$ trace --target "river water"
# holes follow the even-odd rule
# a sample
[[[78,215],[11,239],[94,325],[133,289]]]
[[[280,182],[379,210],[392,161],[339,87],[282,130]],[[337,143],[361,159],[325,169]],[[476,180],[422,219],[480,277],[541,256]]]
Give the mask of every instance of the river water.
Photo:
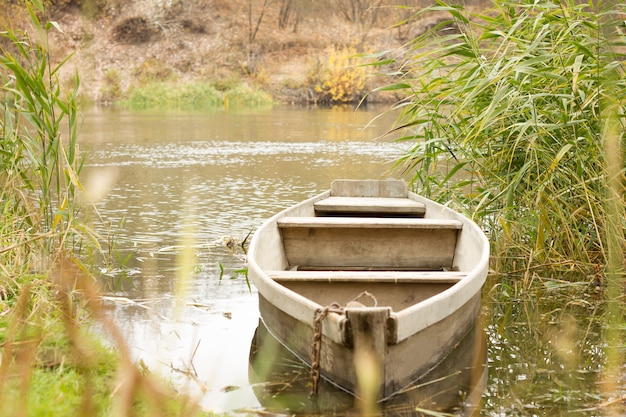
[[[259,406],[248,381],[248,357],[251,340],[258,323],[256,292],[237,271],[245,267],[245,254],[239,244],[266,219],[278,211],[328,188],[334,178],[382,178],[404,147],[389,140],[376,140],[392,125],[393,117],[388,115],[374,121],[382,110],[376,109],[355,111],[350,108],[318,109],[275,108],[271,110],[249,110],[211,113],[135,112],[116,110],[93,110],[85,114],[80,133],[81,146],[89,156],[83,173],[87,189],[101,191],[93,197],[105,223],[98,232],[115,243],[111,256],[119,261],[101,269],[107,285],[106,306],[125,335],[133,354],[147,366],[186,386],[208,410],[225,411]],[[183,289],[177,287],[181,273],[191,277]],[[183,294],[183,303],[175,301],[178,294]]]
[[[393,123],[393,114],[377,118],[383,109],[336,108],[332,109],[286,107],[261,110],[198,112],[132,112],[121,110],[92,110],[85,113],[80,134],[82,149],[89,152],[82,179],[104,222],[96,224],[113,262],[101,266],[107,310],[123,332],[135,359],[196,397],[206,409],[221,412],[256,410],[262,407],[249,380],[248,358],[258,319],[256,293],[239,271],[247,264],[241,243],[272,214],[326,189],[335,178],[382,178],[407,145],[379,138]],[[496,416],[557,415],[601,415],[603,404],[615,404],[615,397],[603,397],[601,380],[604,348],[599,297],[584,276],[579,279],[540,276],[529,270],[516,275],[492,276],[485,287],[483,315],[487,342],[488,379],[482,391],[482,415]],[[626,376],[619,381],[621,395],[626,399]],[[530,281],[538,290],[528,291],[524,285]]]

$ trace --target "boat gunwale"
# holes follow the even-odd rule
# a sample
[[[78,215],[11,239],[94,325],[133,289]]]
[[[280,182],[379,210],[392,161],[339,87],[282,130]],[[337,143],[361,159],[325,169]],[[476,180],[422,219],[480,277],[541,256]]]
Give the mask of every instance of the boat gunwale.
[[[460,233],[472,233],[476,243],[482,246],[479,252],[481,257],[470,270],[466,271],[467,275],[449,288],[427,299],[399,311],[392,311],[391,316],[396,322],[396,340],[389,342],[398,343],[416,333],[441,321],[466,303],[481,290],[487,276],[489,259],[489,242],[481,229],[471,220],[462,214],[410,191],[407,198],[426,204],[427,213],[432,210],[445,215],[442,217],[456,219],[464,223]],[[316,311],[325,307],[287,288],[274,280],[260,267],[255,258],[260,241],[270,228],[278,228],[278,220],[301,208],[330,196],[330,189],[285,209],[268,219],[257,231],[252,239],[248,253],[248,265],[253,283],[261,294],[280,309],[302,322],[311,325]],[[342,331],[345,315],[330,313],[326,317],[324,326],[323,333],[336,343],[343,343],[344,336]],[[432,218],[442,218],[440,215]]]

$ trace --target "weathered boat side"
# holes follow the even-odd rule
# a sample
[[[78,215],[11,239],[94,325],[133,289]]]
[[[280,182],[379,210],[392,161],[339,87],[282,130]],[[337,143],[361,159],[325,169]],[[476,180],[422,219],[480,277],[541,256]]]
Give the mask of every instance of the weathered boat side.
[[[394,345],[393,349],[387,349],[382,372],[385,382],[380,399],[385,400],[412,383],[438,364],[459,341],[464,337],[474,324],[480,307],[480,293],[455,312],[444,319],[439,326],[431,326]],[[312,361],[311,354],[311,343],[314,331],[310,324],[296,320],[260,296],[259,307],[264,325],[269,329],[273,336],[304,362],[310,365]],[[336,342],[328,338],[323,338],[320,361],[322,368],[332,369],[340,364],[353,364],[353,349],[342,342]],[[327,380],[341,388],[353,393],[357,383],[355,367],[341,365],[341,369],[333,375],[323,375]]]

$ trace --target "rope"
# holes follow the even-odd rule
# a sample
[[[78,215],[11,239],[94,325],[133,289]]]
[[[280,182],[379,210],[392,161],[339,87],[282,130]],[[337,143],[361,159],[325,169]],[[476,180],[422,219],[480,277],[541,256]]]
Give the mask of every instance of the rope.
[[[371,307],[377,307],[378,303],[378,302],[375,296],[371,293],[367,291],[363,291],[363,292],[353,299],[351,302],[357,302],[363,297],[368,297],[373,302],[373,306]]]
[[[312,386],[310,396],[314,396],[317,395],[321,369],[320,363],[321,359],[322,333],[323,321],[329,313],[344,314],[344,308],[338,302],[334,302],[324,308],[319,308],[315,311],[313,323],[313,337],[311,351],[311,367],[310,374]],[[374,295],[365,290],[346,305],[356,302],[363,297],[369,297],[372,301],[375,308],[378,303]]]

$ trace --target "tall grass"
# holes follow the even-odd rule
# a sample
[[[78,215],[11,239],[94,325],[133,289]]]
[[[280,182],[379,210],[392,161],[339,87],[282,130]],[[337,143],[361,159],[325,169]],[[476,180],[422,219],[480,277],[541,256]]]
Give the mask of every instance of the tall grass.
[[[79,177],[83,162],[79,155],[77,140],[78,115],[76,97],[79,84],[76,76],[73,90],[66,94],[61,91],[57,74],[63,64],[53,65],[48,54],[47,33],[55,24],[50,23],[42,24],[36,14],[45,12],[39,2],[27,3],[33,26],[33,36],[39,39],[32,40],[26,32],[5,31],[2,36],[8,43],[8,47],[3,47],[0,61],[3,103],[0,108],[2,112],[1,126],[2,136],[2,174],[4,181],[2,196],[4,207],[12,217],[15,230],[29,234],[29,244],[37,240],[42,251],[38,256],[63,248],[71,249],[80,243],[82,237],[94,237],[78,220],[79,205],[78,194],[80,187]],[[32,250],[36,245],[28,245]]]
[[[136,367],[119,331],[104,313],[97,283],[79,259],[87,244],[99,248],[99,239],[81,219],[85,206],[81,201],[82,186],[79,179],[83,163],[77,140],[79,114],[76,99],[79,84],[77,75],[72,89],[66,93],[59,82],[59,72],[68,59],[54,65],[48,47],[48,31],[59,29],[56,23],[47,21],[46,10],[40,1],[25,1],[32,27],[29,31],[8,30],[0,33],[0,352],[0,415],[15,416],[57,415],[94,416],[187,416],[199,414],[194,403],[176,394]],[[92,334],[94,321],[107,333],[114,350],[104,348],[102,340]]]
[[[462,7],[440,2],[417,13],[412,19],[418,19],[429,13],[447,14],[448,19],[410,43],[410,59],[401,66],[402,75],[398,82],[383,88],[403,92],[408,98],[398,106],[402,112],[397,128],[407,134],[401,139],[410,143],[412,149],[396,164],[421,192],[469,211],[493,232],[495,259],[506,259],[509,268],[521,270],[546,266],[567,268],[590,274],[607,261],[607,215],[604,204],[607,188],[602,132],[605,121],[601,108],[602,101],[610,97],[615,105],[616,140],[621,145],[624,140],[626,83],[624,61],[626,39],[622,29],[609,33],[602,28],[606,18],[626,12],[625,4],[565,0],[558,2],[539,2],[519,0],[494,2],[494,6],[485,12],[471,13]],[[618,232],[623,238],[623,220]],[[624,175],[623,161],[618,170]],[[624,193],[620,191],[622,210]],[[623,157],[623,147],[616,150]]]

